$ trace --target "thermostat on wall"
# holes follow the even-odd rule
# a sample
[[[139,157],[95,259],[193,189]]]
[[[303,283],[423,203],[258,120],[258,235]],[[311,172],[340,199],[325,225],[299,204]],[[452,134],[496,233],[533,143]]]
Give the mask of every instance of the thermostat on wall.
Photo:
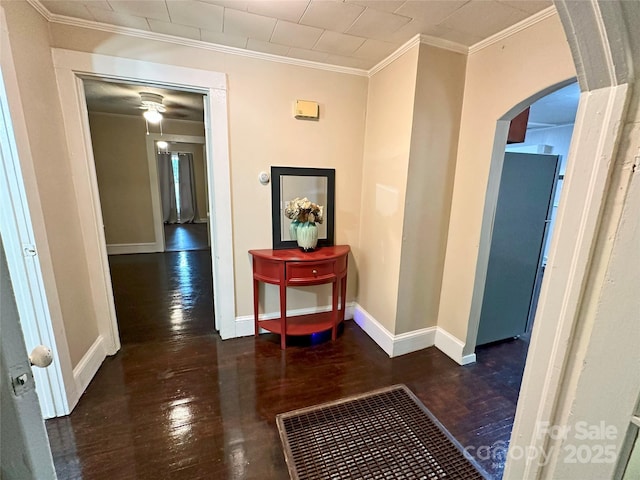
[[[302,100],[296,100],[295,109],[294,114],[296,119],[308,119],[317,120],[319,117],[319,106],[317,102]]]

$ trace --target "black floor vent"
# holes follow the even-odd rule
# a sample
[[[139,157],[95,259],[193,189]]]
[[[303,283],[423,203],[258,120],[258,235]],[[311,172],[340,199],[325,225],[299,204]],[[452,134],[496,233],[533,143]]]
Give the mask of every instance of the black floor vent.
[[[460,446],[406,386],[398,385],[325,404],[277,415],[277,422],[291,478],[295,480],[358,479],[458,479],[469,480],[485,478],[471,460],[466,457]]]

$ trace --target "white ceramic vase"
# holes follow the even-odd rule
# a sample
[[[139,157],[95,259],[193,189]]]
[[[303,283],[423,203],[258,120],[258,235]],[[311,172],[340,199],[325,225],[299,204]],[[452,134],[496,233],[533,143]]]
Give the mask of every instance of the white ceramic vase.
[[[299,223],[297,230],[296,235],[298,246],[305,251],[311,251],[315,249],[317,245],[318,237],[318,226],[314,223],[309,222]]]

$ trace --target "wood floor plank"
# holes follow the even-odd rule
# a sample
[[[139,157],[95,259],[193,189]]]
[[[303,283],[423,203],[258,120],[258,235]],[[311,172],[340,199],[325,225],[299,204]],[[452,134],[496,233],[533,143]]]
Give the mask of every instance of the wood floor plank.
[[[391,359],[353,322],[347,320],[336,341],[321,337],[292,339],[286,350],[280,350],[279,335],[271,334],[223,341],[213,330],[213,308],[210,254],[206,250],[163,254],[129,255],[110,258],[119,324],[124,345],[118,354],[107,359],[70,416],[46,421],[59,479],[287,479],[288,475],[275,421],[277,414],[400,383],[406,384],[465,447],[496,446],[495,451],[509,440],[528,345],[518,340],[478,348],[476,364],[460,367],[434,347]],[[481,465],[496,478],[501,478],[505,458],[478,459]]]

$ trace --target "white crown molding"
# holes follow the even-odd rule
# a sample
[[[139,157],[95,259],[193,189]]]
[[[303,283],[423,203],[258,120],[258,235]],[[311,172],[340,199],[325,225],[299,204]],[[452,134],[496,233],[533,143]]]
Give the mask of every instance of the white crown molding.
[[[416,45],[420,43],[420,34],[417,34],[391,54],[373,67],[367,72],[367,76],[371,77],[378,72],[394,61]]]
[[[424,34],[420,34],[420,43],[444,49],[463,54],[467,55],[469,52],[469,47],[459,43],[452,41]]]
[[[469,47],[469,56],[481,50],[505,39],[542,21],[557,14],[556,6],[551,6],[501,31]]]
[[[249,50],[164,34],[108,24],[53,14],[38,0],[26,0],[29,4],[49,22],[131,36],[203,49],[228,54],[292,65],[359,76],[371,77],[415,46],[420,43],[467,55],[472,54],[511,36],[556,14],[558,10],[553,6],[549,7],[496,34],[469,47],[455,42],[423,34],[417,34],[391,54],[369,70],[310,61]]]
[[[317,62],[276,55],[217,44],[165,34],[108,24],[54,14],[50,13],[38,0],[27,0],[40,14],[50,22],[66,25],[132,36],[145,39],[159,41],[239,56],[316,69],[359,76],[368,76],[368,71],[361,69]]]
[[[42,3],[38,0],[27,0],[28,3],[40,14],[48,21],[51,22],[52,20],[52,15]]]
[[[370,78],[374,75],[415,46],[421,43],[467,55],[469,48],[463,45],[452,41],[417,33],[416,35],[383,60],[373,67],[367,72]]]

